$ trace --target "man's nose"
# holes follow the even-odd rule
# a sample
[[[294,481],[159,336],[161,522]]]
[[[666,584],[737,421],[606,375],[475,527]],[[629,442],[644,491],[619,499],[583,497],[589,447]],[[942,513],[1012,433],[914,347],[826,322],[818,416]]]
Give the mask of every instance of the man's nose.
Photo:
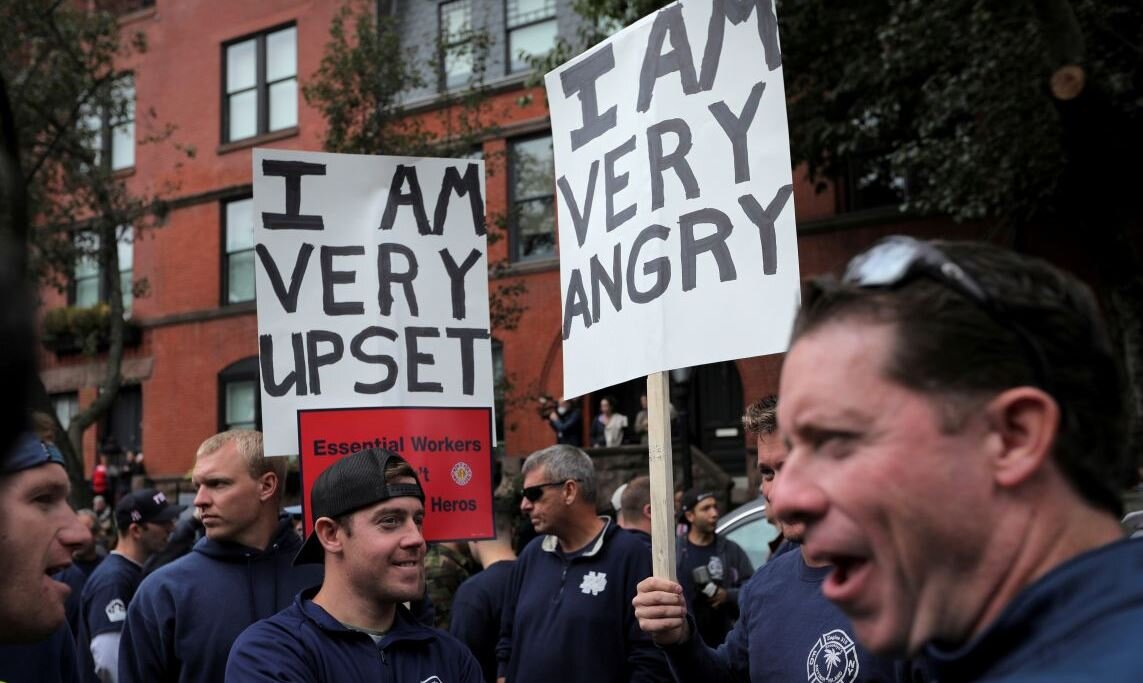
[[[784,523],[793,524],[800,522],[809,523],[824,516],[828,508],[828,499],[816,480],[810,469],[802,460],[791,457],[785,463],[780,473],[770,484],[767,498],[775,518]]]
[[[92,543],[93,539],[91,531],[87,527],[74,512],[69,509],[67,513],[68,518],[60,530],[58,537],[62,545],[68,548],[69,552],[76,552],[86,545]]]

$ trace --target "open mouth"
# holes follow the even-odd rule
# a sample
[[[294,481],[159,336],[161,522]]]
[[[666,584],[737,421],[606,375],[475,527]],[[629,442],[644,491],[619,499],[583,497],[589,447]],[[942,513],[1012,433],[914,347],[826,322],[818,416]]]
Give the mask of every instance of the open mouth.
[[[55,565],[50,566],[45,569],[45,575],[51,577],[60,572],[68,568],[71,564],[69,561],[68,563]]]
[[[865,588],[872,565],[868,558],[856,556],[839,554],[835,555],[831,554],[826,559],[833,567],[833,571],[828,575],[823,584],[823,594],[830,600],[838,604],[851,603],[856,600]]]
[[[420,566],[419,562],[415,560],[407,560],[409,561],[393,562],[396,566],[404,568],[416,568]]]

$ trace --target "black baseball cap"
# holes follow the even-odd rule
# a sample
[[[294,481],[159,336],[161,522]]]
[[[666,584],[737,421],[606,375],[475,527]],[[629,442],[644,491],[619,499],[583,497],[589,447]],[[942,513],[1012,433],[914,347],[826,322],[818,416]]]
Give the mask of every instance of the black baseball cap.
[[[696,488],[692,488],[684,494],[681,505],[681,511],[691,511],[701,502],[706,499],[714,497],[714,493],[708,490]]]
[[[419,483],[405,484],[387,484],[384,472],[393,463],[408,463],[397,454],[384,449],[371,448],[353,453],[341,459],[320,474],[312,487],[310,499],[310,515],[312,524],[322,517],[338,517],[387,499],[399,497],[415,497],[423,503],[425,499],[424,493]],[[294,564],[319,563],[323,561],[324,551],[316,535],[316,531],[312,531],[294,559]]]
[[[144,523],[173,521],[179,516],[183,508],[169,503],[164,493],[152,488],[130,492],[120,499],[115,508],[115,517],[117,528],[122,531],[127,529],[133,523]]]

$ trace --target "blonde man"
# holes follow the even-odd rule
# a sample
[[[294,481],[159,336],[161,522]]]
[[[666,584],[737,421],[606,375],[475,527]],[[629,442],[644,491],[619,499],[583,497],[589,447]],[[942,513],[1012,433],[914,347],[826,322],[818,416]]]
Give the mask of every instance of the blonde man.
[[[292,567],[292,559],[301,544],[288,517],[278,515],[285,476],[285,458],[264,458],[261,433],[235,429],[212,436],[199,447],[192,476],[197,492],[194,502],[207,532],[188,555],[158,570],[143,581],[128,610],[120,651],[120,681],[146,683],[155,681],[210,682],[223,680],[227,658],[233,642],[246,627],[287,607],[297,591],[321,583],[321,569],[315,565]]]

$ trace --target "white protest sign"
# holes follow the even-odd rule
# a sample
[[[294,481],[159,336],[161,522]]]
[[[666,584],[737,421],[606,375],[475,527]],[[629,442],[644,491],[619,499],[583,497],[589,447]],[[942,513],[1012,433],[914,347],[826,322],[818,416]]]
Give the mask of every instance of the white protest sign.
[[[776,17],[771,0],[688,0],[658,10],[546,76],[555,152],[563,314],[564,395],[577,396],[651,372],[785,351],[799,297],[799,277],[788,130]]]
[[[377,407],[493,407],[493,397],[484,205],[484,170],[482,161],[349,155],[258,149],[254,151],[254,199],[257,300],[265,454],[298,455],[299,411]]]

